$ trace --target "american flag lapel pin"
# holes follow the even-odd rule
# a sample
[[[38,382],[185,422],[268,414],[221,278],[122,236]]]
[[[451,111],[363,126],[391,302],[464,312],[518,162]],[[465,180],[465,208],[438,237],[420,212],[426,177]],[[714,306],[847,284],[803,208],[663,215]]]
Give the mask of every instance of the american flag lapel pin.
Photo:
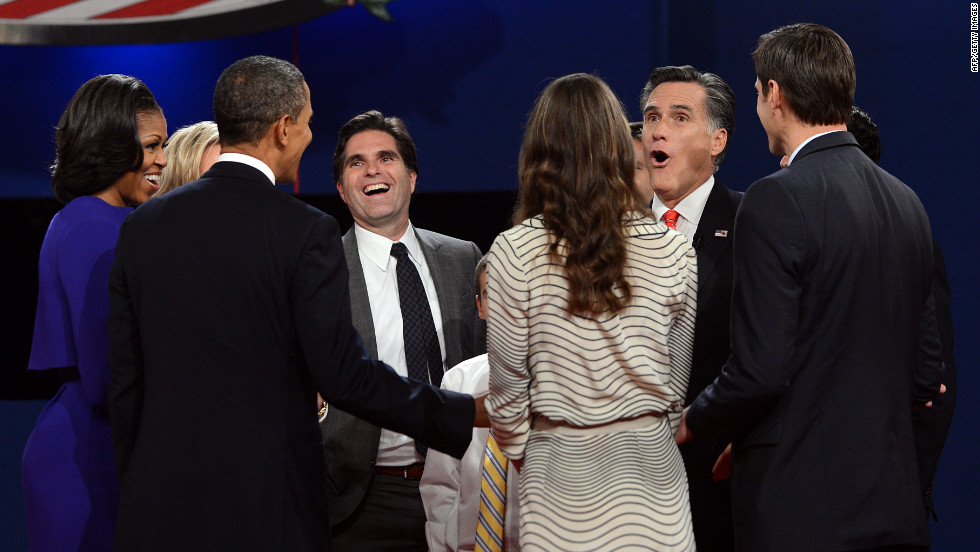
[[[720,237],[724,238],[728,236],[728,230],[724,230],[720,229],[719,230],[715,230],[714,235],[714,237]]]

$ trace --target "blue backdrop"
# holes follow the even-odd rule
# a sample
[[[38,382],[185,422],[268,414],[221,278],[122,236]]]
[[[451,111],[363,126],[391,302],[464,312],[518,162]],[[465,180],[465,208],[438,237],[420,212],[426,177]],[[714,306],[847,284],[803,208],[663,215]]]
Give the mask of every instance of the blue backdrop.
[[[980,174],[975,130],[980,122],[980,75],[970,72],[970,2],[816,0],[804,6],[782,1],[728,2],[704,0],[642,2],[633,0],[580,1],[404,0],[389,5],[394,23],[381,22],[357,6],[293,28],[230,39],[165,45],[98,47],[0,47],[0,197],[50,197],[50,182],[45,170],[54,157],[53,128],[69,98],[81,83],[97,74],[116,72],[138,76],[151,87],[164,109],[171,132],[183,125],[211,117],[210,96],[219,71],[238,58],[260,53],[297,61],[312,89],[314,140],[301,165],[301,192],[335,194],[330,165],[337,128],[351,116],[373,107],[405,119],[419,149],[419,192],[506,191],[516,188],[516,159],[526,115],[538,93],[551,78],[578,71],[599,74],[621,96],[632,118],[639,118],[638,95],[652,66],[690,63],[721,75],[736,90],[738,110],[729,153],[718,177],[740,190],[777,167],[755,113],[754,73],[749,55],[759,35],[777,26],[800,21],[820,22],[838,31],[851,46],[859,70],[856,103],[874,115],[883,140],[882,165],[917,191],[931,216],[935,235],[946,253],[952,290],[960,380],[959,404],[934,491],[941,522],[933,525],[934,551],[967,550],[980,542],[980,472],[976,454],[980,436],[977,407],[978,298],[972,286],[980,276],[974,211]],[[2,478],[18,477],[19,467],[12,464],[23,442],[6,442]],[[10,534],[8,519],[0,521],[3,535]]]

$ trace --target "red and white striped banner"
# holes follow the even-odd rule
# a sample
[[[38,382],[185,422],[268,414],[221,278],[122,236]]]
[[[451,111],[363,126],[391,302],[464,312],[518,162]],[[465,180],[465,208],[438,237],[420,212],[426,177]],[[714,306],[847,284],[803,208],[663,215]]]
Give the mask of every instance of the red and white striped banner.
[[[171,42],[225,37],[283,27],[311,19],[347,6],[346,0],[0,0],[0,44],[110,44]]]

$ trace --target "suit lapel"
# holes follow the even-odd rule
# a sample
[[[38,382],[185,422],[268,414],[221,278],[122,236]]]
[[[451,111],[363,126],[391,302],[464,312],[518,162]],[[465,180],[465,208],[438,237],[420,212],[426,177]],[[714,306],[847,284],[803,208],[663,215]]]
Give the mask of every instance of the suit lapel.
[[[723,252],[731,246],[736,206],[729,196],[727,189],[719,183],[716,179],[707,201],[697,228],[694,241],[697,254],[699,288],[707,282]],[[720,230],[725,236],[718,235]]]
[[[432,238],[427,234],[416,229],[416,236],[420,244],[434,284],[441,313],[444,344],[446,352],[446,364],[452,366],[452,359],[461,358],[460,339],[452,319],[452,313],[460,312],[460,306],[458,302],[458,295],[453,277],[454,273],[452,261],[447,255],[441,252],[440,243]]]
[[[354,327],[358,329],[365,347],[373,358],[378,359],[377,342],[374,328],[371,308],[362,267],[360,262],[354,227],[352,226],[342,239],[349,272],[349,287]]]

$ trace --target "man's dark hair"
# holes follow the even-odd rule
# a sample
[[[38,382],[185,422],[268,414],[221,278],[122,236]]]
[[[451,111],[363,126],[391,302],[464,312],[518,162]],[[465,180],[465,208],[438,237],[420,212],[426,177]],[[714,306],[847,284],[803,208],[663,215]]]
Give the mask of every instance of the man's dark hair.
[[[335,182],[340,182],[344,166],[344,154],[347,144],[351,137],[361,132],[369,130],[377,130],[390,134],[395,140],[399,155],[408,169],[418,175],[419,173],[416,148],[404,122],[399,117],[385,117],[380,111],[372,110],[354,117],[341,127],[338,134],[338,141],[333,158],[333,176]]]
[[[634,140],[641,140],[642,138],[643,122],[642,121],[638,122],[630,122],[629,125],[631,135]]]
[[[162,112],[153,95],[141,80],[125,75],[111,74],[96,77],[83,84],[74,95],[60,118],[55,135],[57,157],[52,167],[52,189],[56,198],[64,204],[80,196],[93,195],[109,187],[126,173],[140,167],[143,162],[143,149],[138,129],[140,116]]]
[[[667,66],[659,67],[653,70],[641,94],[640,103],[641,113],[645,110],[648,99],[655,88],[661,84],[671,82],[693,82],[702,86],[706,93],[707,100],[704,109],[709,121],[709,127],[706,132],[713,132],[719,129],[725,129],[727,133],[727,139],[725,147],[713,160],[717,171],[726,154],[734,132],[735,124],[735,96],[730,86],[716,74],[710,73],[703,73],[689,65],[684,66]]]
[[[478,296],[480,293],[480,275],[486,273],[487,270],[489,253],[485,253],[479,260],[476,265],[474,273],[474,285]]]
[[[854,105],[846,125],[848,131],[854,136],[863,152],[875,163],[879,164],[881,153],[881,144],[878,129],[868,113]]]
[[[779,28],[761,36],[752,55],[757,75],[764,97],[768,97],[768,82],[772,80],[778,83],[789,105],[802,122],[809,125],[845,124],[850,114],[856,85],[856,74],[853,56],[846,42],[835,32],[827,27],[810,23],[800,23]]]
[[[214,94],[213,109],[219,132],[219,142],[223,145],[249,144],[257,145],[275,121],[287,113],[295,122],[307,102],[303,75],[292,63],[266,56],[253,56],[236,61],[222,73],[217,82]]]

